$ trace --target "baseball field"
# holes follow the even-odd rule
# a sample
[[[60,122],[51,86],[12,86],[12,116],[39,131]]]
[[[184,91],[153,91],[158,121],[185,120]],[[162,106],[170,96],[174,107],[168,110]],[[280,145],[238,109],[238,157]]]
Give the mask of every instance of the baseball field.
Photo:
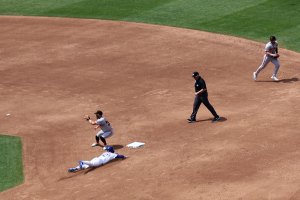
[[[1,162],[0,173],[1,177],[0,182],[0,191],[4,191],[6,189],[14,186],[17,184],[21,184],[23,181],[22,151],[22,147],[20,138],[18,137],[8,136],[3,134],[1,135],[0,136],[0,153],[1,151],[0,158]]]
[[[0,0],[0,133],[17,137],[1,136],[0,199],[118,199],[183,199],[187,200],[212,199],[300,199],[299,99],[300,95],[299,78],[300,67],[299,16],[300,5],[297,1],[227,0],[218,1],[196,0],[187,1],[163,0],[134,1],[66,0],[57,1],[25,0]],[[100,108],[115,130],[115,134],[106,140],[120,153],[129,157],[125,160],[113,162],[93,170],[68,173],[67,168],[77,166],[79,160],[88,160],[104,152],[100,147],[91,148],[96,132],[83,118],[86,113],[94,118],[93,113]],[[222,118],[218,123],[210,123],[212,116],[204,105],[200,107],[197,123],[188,124],[186,120],[191,114],[194,95],[194,81],[190,74],[197,70],[206,81],[210,100]],[[252,74],[260,64],[264,53],[264,47],[270,35],[276,35],[278,39],[281,66],[277,83],[270,79],[274,66],[270,63],[256,81],[252,81]],[[144,148],[130,149],[125,146],[134,141],[146,142]]]

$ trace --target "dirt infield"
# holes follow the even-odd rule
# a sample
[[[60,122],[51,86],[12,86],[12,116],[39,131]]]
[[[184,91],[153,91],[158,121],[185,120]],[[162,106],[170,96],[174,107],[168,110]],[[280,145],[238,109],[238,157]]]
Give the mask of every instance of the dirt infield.
[[[229,199],[300,199],[300,133],[300,103],[300,54],[280,49],[281,57],[280,82],[271,82],[270,78],[273,68],[271,64],[261,73],[258,82],[252,81],[252,73],[260,63],[263,55],[264,44],[237,38],[184,29],[134,23],[72,19],[20,17],[9,17],[1,16],[0,21],[0,95],[0,132],[21,136],[23,141],[25,184],[1,193],[1,199],[17,200],[24,199],[70,199],[149,200],[166,199],[170,200]],[[72,174],[68,173],[67,169],[76,165],[78,160],[91,158],[103,152],[100,148],[91,148],[95,132],[83,119],[84,114],[91,114],[98,109],[102,109],[115,130],[115,135],[107,140],[109,144],[117,146],[119,153],[129,156],[126,160],[113,162],[94,170]],[[194,94],[191,73],[197,69],[206,81],[210,100],[219,114],[223,117],[223,121],[212,124],[209,119],[213,116],[201,105],[198,116],[199,123],[189,124],[185,121],[191,113]],[[133,141],[146,142],[145,148],[137,149],[129,149],[124,146]]]

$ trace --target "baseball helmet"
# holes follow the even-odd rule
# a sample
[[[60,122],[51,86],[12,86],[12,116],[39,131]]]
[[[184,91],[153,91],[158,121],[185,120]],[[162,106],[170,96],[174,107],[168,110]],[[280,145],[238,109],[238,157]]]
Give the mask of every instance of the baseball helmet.
[[[112,146],[108,146],[104,147],[104,151],[105,150],[108,152],[114,153],[115,152]]]

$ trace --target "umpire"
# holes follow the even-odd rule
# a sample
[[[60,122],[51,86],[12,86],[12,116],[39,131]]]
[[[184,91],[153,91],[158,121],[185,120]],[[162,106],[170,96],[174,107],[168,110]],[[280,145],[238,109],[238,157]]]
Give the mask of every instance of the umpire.
[[[220,118],[213,107],[210,103],[208,99],[208,95],[205,81],[204,80],[199,74],[196,70],[195,72],[193,72],[192,76],[195,80],[195,97],[193,107],[193,111],[189,119],[187,119],[189,122],[190,123],[196,122],[196,116],[199,108],[202,102],[206,107],[210,112],[211,112],[214,117],[211,122],[215,122],[219,120]]]

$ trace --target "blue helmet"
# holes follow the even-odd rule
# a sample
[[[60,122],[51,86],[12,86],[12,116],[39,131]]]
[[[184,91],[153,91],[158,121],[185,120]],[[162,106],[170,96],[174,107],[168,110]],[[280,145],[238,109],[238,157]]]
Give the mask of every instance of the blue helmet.
[[[114,153],[115,152],[112,146],[108,146],[104,147],[104,151],[105,150],[108,152]]]

